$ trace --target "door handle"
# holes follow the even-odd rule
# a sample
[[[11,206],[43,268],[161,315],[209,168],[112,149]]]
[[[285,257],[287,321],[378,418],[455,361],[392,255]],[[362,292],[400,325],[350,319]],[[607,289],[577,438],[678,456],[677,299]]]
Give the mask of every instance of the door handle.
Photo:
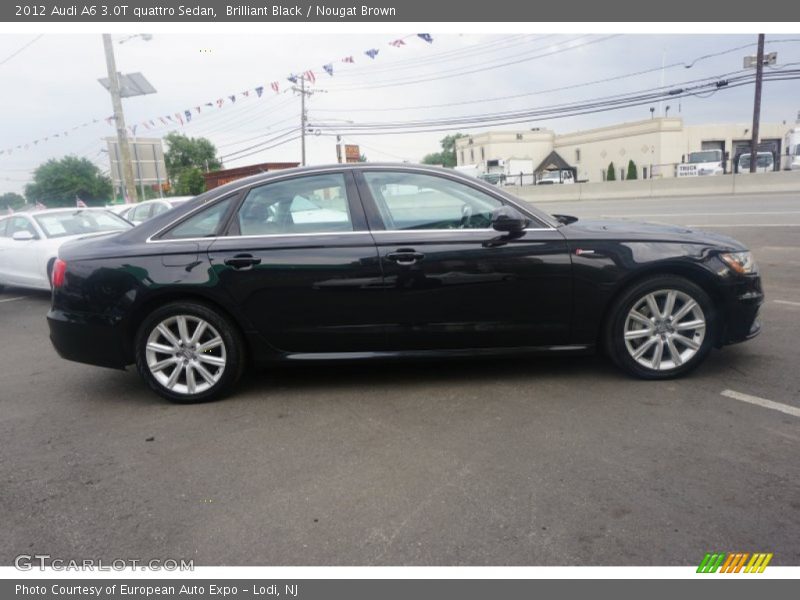
[[[227,259],[223,262],[234,269],[241,270],[249,269],[250,268],[261,263],[261,259],[249,254],[239,254]]]
[[[424,254],[417,252],[412,249],[403,249],[386,254],[385,258],[398,264],[403,265],[411,265],[424,259]]]

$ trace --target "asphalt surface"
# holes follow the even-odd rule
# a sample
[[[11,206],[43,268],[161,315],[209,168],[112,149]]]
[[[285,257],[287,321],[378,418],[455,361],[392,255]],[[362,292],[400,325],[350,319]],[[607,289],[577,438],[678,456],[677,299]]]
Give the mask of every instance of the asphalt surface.
[[[197,565],[697,565],[707,551],[774,552],[773,565],[800,564],[800,417],[774,407],[800,407],[800,195],[541,204],[546,210],[588,217],[600,215],[708,226],[749,243],[762,268],[767,296],[761,337],[717,352],[688,379],[647,383],[625,377],[603,358],[554,358],[296,368],[247,374],[234,396],[221,402],[190,406],[171,405],[148,392],[135,373],[94,368],[59,360],[47,339],[48,295],[12,289],[0,292],[0,328],[3,344],[0,366],[0,564],[11,564],[16,555],[37,553],[66,558],[193,558]],[[727,390],[781,404],[762,406],[723,395]]]

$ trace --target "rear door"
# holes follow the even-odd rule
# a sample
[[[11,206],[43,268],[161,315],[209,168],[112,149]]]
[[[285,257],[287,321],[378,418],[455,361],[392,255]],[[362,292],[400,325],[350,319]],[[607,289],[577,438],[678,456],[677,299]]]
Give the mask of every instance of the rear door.
[[[565,240],[558,230],[545,223],[532,222],[522,236],[503,241],[500,233],[491,228],[491,212],[507,202],[500,196],[458,178],[405,169],[364,168],[358,175],[360,188],[377,244],[386,283],[385,316],[389,343],[392,349],[407,350],[544,346],[566,344],[569,340],[572,305],[571,263]]]
[[[246,317],[271,345],[280,350],[295,353],[346,352],[377,350],[384,348],[384,329],[381,319],[382,275],[373,238],[369,231],[352,175],[349,171],[327,171],[291,176],[255,186],[248,191],[231,221],[227,234],[215,240],[209,250],[209,258],[219,280]]]

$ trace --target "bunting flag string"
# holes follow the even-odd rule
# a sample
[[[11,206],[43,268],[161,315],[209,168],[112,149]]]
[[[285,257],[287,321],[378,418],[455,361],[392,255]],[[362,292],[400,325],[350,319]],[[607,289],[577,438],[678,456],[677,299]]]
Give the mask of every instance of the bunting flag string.
[[[165,115],[143,120],[128,127],[129,131],[135,136],[139,126],[149,130],[161,127],[175,127],[179,122],[180,126],[192,122],[193,114],[191,108],[187,108],[172,115]],[[75,131],[97,123],[102,119],[110,127],[115,127],[115,119],[113,115],[100,119],[96,119],[74,126],[70,129],[51,134],[34,140],[4,149],[0,149],[0,156],[12,155],[14,151],[29,149],[31,145],[37,146],[55,138],[68,137],[70,131]],[[434,40],[430,33],[421,33],[409,35],[389,41],[388,45],[394,48],[400,48],[408,45],[406,40],[417,38],[431,45]],[[306,82],[312,84],[316,83],[318,70],[308,69],[295,73],[291,73],[286,79],[293,84],[297,84],[301,78]],[[262,98],[265,86],[259,85],[235,94],[226,95],[230,104],[235,104],[238,98],[250,98],[252,93],[258,98]],[[213,101],[209,101],[193,107],[197,115],[201,115],[201,106],[221,109],[226,104],[224,96]],[[374,61],[380,53],[380,48],[370,48],[362,53]],[[330,77],[334,77],[334,62],[321,65],[321,69]],[[345,64],[356,64],[355,55],[349,55],[341,58],[338,62]],[[277,94],[281,93],[280,81],[276,80],[269,83],[270,89]]]

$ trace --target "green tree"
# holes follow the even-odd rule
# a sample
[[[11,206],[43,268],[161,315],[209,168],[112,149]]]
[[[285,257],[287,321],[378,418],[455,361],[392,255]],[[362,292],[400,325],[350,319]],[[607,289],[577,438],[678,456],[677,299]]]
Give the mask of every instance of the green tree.
[[[99,168],[88,159],[75,156],[67,156],[59,160],[51,159],[34,170],[33,181],[25,186],[25,195],[30,202],[40,202],[48,207],[75,206],[77,196],[89,205],[101,206],[112,198],[113,191],[111,180],[102,174]]]
[[[636,165],[632,159],[630,159],[628,164],[626,178],[626,180],[634,180],[638,179],[638,173]]]
[[[452,168],[457,164],[455,145],[457,139],[465,137],[465,134],[457,133],[456,134],[447,136],[440,140],[440,144],[442,149],[440,152],[432,153],[425,155],[422,160],[422,164],[441,165]]]
[[[180,171],[180,175],[177,178],[175,184],[171,189],[174,195],[180,196],[189,195],[195,196],[205,191],[205,181],[202,170],[196,167],[188,167]]]
[[[0,214],[5,213],[9,208],[16,210],[25,205],[25,199],[22,195],[12,192],[8,192],[1,195],[0,196]]]
[[[615,167],[613,161],[608,164],[609,165],[607,169],[607,175],[606,180],[609,181],[616,181],[616,172]]]
[[[175,132],[171,132],[163,138],[169,148],[165,153],[165,162],[172,193],[176,195],[196,195],[205,191],[205,184],[202,173],[222,169],[222,163],[216,156],[217,151],[214,145],[206,138],[192,138]]]

